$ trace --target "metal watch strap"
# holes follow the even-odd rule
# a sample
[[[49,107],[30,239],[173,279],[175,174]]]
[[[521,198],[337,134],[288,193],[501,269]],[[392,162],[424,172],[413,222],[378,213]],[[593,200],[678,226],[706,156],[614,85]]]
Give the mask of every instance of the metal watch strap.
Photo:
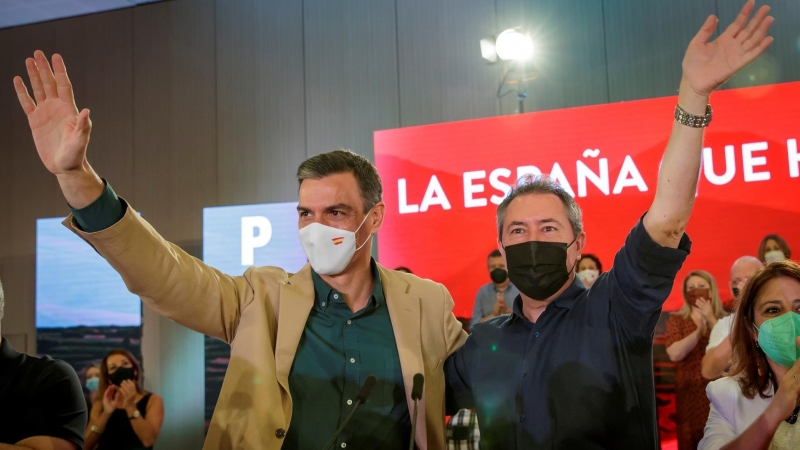
[[[95,433],[96,434],[102,434],[104,430],[93,424],[90,428],[91,432]]]
[[[712,109],[710,103],[707,106],[705,115],[701,116],[691,114],[682,109],[680,105],[676,105],[674,117],[677,122],[683,125],[695,128],[703,128],[708,126],[712,118]]]

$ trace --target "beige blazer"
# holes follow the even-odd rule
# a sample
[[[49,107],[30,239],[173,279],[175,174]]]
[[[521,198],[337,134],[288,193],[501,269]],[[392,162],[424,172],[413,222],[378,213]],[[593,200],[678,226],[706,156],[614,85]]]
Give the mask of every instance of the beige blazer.
[[[230,276],[210,267],[165,240],[129,206],[124,217],[108,229],[93,233],[82,232],[71,215],[63,223],[94,247],[122,277],[129,290],[155,311],[189,328],[231,344],[231,359],[203,449],[279,449],[291,421],[292,407],[288,377],[303,330],[314,301],[314,289],[309,265],[294,275],[276,267],[251,267],[241,276]],[[453,300],[443,285],[379,266],[389,312],[396,340],[409,409],[413,408],[410,393],[415,373],[425,375],[424,393],[420,404],[415,439],[419,449],[445,449],[445,383],[443,369],[445,359],[465,342],[466,335],[452,312]]]

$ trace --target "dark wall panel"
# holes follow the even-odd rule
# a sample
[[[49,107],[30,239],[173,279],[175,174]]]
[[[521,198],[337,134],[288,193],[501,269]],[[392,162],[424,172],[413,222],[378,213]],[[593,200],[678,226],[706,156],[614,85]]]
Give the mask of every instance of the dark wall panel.
[[[288,201],[297,197],[294,170],[306,157],[305,139],[306,135],[303,72],[303,26],[302,3],[298,1],[259,0],[217,1],[216,21],[217,49],[217,87],[218,199],[221,204],[246,204],[277,201]]]
[[[800,19],[800,3],[796,0],[771,0],[764,2],[758,2],[757,7],[767,3],[771,8],[770,14],[776,19],[769,34],[776,39],[765,54],[748,67],[738,74],[727,84],[722,88],[735,88],[800,80],[800,31],[797,24]],[[743,3],[739,0],[717,0],[720,23],[724,27],[732,22],[741,9]]]
[[[676,1],[660,0],[639,1],[621,0],[604,0],[606,54],[609,77],[609,101],[620,101],[672,95],[677,93],[682,71],[681,64],[686,47],[702,25],[707,16],[716,12],[715,0]]]
[[[538,72],[538,78],[526,83],[528,94],[525,104],[525,111],[543,110],[603,103],[608,102],[603,19],[603,5],[601,0],[497,0],[497,32],[519,26],[530,31],[534,40],[536,51],[531,61]],[[514,94],[504,97],[502,104],[502,113],[506,114],[519,111],[517,98]]]
[[[361,0],[339,3],[326,0],[306,0],[304,4],[305,76],[307,135],[307,154],[311,156],[343,146],[372,159],[373,153],[373,131],[399,126],[399,113],[395,0]]]
[[[495,5],[493,0],[397,0],[397,16],[399,59],[399,77],[401,126],[410,126],[493,116],[499,114],[499,103],[495,95],[501,76],[494,66],[487,65],[480,55],[479,39],[495,33]]]

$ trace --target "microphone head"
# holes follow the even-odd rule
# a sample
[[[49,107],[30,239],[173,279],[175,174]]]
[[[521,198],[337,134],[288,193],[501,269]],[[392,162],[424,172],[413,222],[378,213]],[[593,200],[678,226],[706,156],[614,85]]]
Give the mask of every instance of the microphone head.
[[[365,381],[357,395],[357,400],[362,403],[366,402],[367,398],[369,397],[377,382],[376,376],[370,375],[365,379]]]
[[[420,400],[422,395],[424,383],[424,376],[420,373],[416,373],[413,378],[413,385],[411,395],[412,400]]]

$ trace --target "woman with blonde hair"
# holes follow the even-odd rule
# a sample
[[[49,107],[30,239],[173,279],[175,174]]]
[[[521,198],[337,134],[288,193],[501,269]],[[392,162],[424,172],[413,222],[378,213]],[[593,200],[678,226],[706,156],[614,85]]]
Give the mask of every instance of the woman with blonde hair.
[[[683,283],[684,305],[680,310],[672,314],[667,321],[665,337],[668,357],[676,364],[676,417],[678,444],[679,450],[695,450],[703,435],[703,429],[710,409],[705,395],[705,389],[708,382],[701,375],[702,360],[711,330],[718,320],[725,315],[715,279],[708,272],[697,270],[688,274]]]

